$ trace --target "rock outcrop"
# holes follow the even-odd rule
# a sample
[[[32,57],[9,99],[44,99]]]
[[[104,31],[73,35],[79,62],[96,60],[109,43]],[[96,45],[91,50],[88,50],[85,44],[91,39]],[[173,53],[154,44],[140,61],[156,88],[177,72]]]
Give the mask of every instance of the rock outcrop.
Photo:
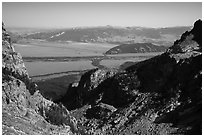
[[[81,107],[86,104],[90,104],[95,102],[99,102],[101,100],[100,96],[101,96],[96,90],[96,89],[104,80],[109,78],[116,74],[117,70],[113,70],[111,71],[107,69],[94,69],[87,72],[81,77],[80,82],[76,84],[77,83],[70,84],[70,85],[66,94],[62,98],[55,102],[60,102],[64,104],[69,110],[75,109]],[[94,98],[92,97],[95,96]]]
[[[34,83],[32,83],[27,72],[21,56],[19,53],[16,53],[11,43],[10,37],[5,29],[4,24],[2,24],[2,134],[63,134],[73,134],[77,133],[77,124],[72,116],[71,117],[66,109],[63,105],[56,104],[44,98],[37,89],[37,85]]]
[[[86,109],[84,126],[89,134],[202,134],[202,20],[196,21],[192,30],[184,33],[179,40],[175,41],[173,46],[168,49],[165,53],[147,60],[137,63],[125,69],[125,71],[114,73],[111,70],[105,73],[103,69],[96,70],[92,70],[84,74],[75,90],[77,100],[82,100],[81,106],[88,104],[92,105]],[[111,107],[105,107],[100,104],[106,104]],[[115,108],[115,111],[109,111],[109,108]],[[63,104],[69,105],[65,103],[66,99],[65,98]]]
[[[110,105],[102,103],[98,103],[100,104],[95,105],[87,110],[86,113],[86,117],[89,118],[94,118],[99,119],[101,120],[106,118],[107,117],[112,113],[117,110],[116,108]]]

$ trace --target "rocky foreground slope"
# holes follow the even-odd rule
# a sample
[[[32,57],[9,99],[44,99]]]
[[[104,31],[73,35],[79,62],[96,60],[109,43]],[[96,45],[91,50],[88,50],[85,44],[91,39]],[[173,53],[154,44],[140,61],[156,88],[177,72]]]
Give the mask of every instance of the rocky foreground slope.
[[[4,27],[4,24],[2,24],[2,134],[10,135],[11,134],[45,134],[80,134],[80,131],[78,130],[76,120],[70,116],[69,111],[61,104],[56,104],[51,101],[45,99],[36,88],[36,84],[32,83],[27,72],[20,54],[16,53],[11,43],[10,37]]]
[[[70,85],[66,95],[58,101],[64,104],[72,112],[71,115],[74,115],[84,128],[84,131],[89,134],[202,134],[202,20],[196,21],[192,30],[184,32],[179,40],[175,41],[173,45],[164,53],[160,55],[133,65],[119,72],[105,69],[95,69],[88,72],[83,75],[79,83]]]

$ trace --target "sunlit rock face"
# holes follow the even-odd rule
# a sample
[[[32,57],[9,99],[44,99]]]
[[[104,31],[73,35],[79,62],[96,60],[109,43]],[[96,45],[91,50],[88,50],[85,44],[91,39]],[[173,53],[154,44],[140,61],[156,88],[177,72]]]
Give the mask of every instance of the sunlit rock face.
[[[61,105],[56,104],[44,98],[37,89],[37,85],[31,82],[25,66],[21,56],[19,53],[15,52],[14,48],[12,45],[10,37],[7,32],[3,23],[2,24],[2,134],[10,135],[11,134],[17,135],[26,134],[28,135],[33,134],[72,134],[78,132],[76,120],[75,121],[73,117],[69,116],[69,112]]]

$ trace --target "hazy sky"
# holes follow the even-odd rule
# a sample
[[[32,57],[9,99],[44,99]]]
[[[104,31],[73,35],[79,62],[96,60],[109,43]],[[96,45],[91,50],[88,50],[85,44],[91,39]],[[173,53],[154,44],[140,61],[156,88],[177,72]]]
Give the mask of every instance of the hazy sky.
[[[89,26],[103,26],[107,25],[118,26],[134,26],[157,27],[180,26],[185,26],[192,25],[197,19],[202,18],[202,3],[161,3],[157,2],[153,3],[136,3],[138,2],[130,3],[122,3],[124,2],[116,3],[53,3],[20,3],[3,2],[2,7],[2,19],[5,23],[7,27],[15,26],[16,27],[66,27]]]

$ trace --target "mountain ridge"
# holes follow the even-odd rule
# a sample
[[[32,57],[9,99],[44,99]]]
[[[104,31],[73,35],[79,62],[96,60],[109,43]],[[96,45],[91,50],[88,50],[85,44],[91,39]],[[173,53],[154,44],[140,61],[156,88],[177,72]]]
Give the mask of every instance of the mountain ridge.
[[[110,43],[124,44],[137,43],[145,43],[143,42],[155,43],[159,45],[171,45],[173,41],[177,39],[182,33],[183,32],[190,29],[191,28],[190,26],[184,27],[161,28],[156,29],[152,28],[134,27],[123,27],[121,28],[109,27],[105,26],[107,27],[100,27],[80,28],[74,28],[59,30],[47,32],[41,32],[25,36],[25,38],[32,39],[41,39],[49,41],[67,41],[84,42],[88,42],[95,43],[93,42]]]
[[[182,34],[181,38],[173,43],[175,44],[169,48],[162,54],[147,60],[135,64],[128,67],[124,70],[115,71],[106,69],[94,69],[84,74],[78,84],[71,84],[66,94],[59,102],[63,103],[68,109],[73,109],[76,116],[81,115],[77,118],[84,126],[86,130],[89,134],[164,134],[202,134],[202,95],[202,41],[202,21],[200,20],[195,22],[193,29]],[[78,110],[81,114],[76,114]],[[72,104],[73,100],[76,105]]]

